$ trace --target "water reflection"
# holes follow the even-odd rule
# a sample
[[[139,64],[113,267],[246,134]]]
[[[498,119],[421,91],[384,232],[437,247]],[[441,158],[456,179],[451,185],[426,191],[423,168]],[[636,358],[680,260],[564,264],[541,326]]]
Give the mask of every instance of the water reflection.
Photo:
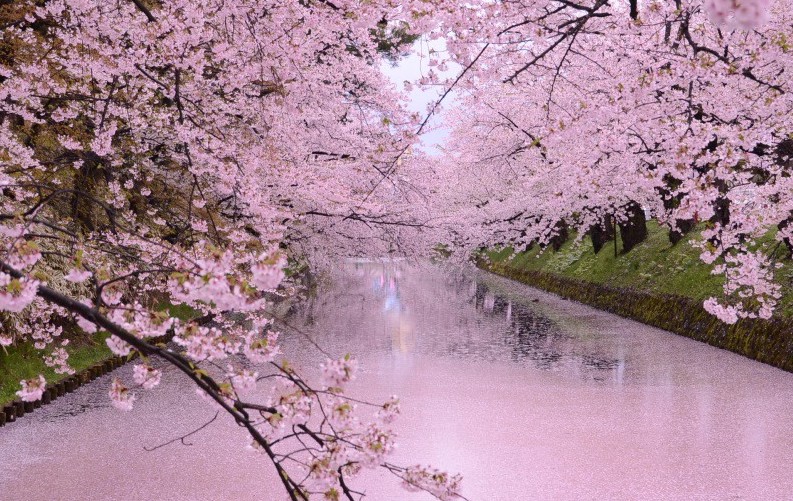
[[[793,435],[793,376],[720,350],[610,315],[477,271],[358,262],[343,267],[294,307],[290,324],[300,327],[301,334],[284,329],[283,352],[309,378],[325,357],[304,340],[308,335],[334,357],[351,351],[360,361],[361,371],[351,387],[352,395],[377,402],[392,394],[400,395],[404,413],[395,425],[401,442],[394,463],[433,463],[463,474],[467,498],[487,501],[608,499],[613,500],[658,499],[789,499],[793,488]],[[161,443],[204,424],[215,412],[197,398],[191,382],[167,370],[160,387],[142,395],[130,415],[108,407],[106,394],[110,376],[130,380],[132,367],[126,366],[0,430],[0,497],[33,501],[63,499],[192,501],[196,499],[278,500],[279,479],[265,463],[240,452],[245,436],[232,420],[219,421],[201,432],[193,446],[144,451],[143,446]],[[393,480],[373,475],[361,479],[361,488],[376,500],[426,500],[406,494]]]
[[[602,344],[583,343],[581,338],[563,329],[542,312],[538,304],[529,299],[511,298],[494,290],[486,283],[483,275],[472,272],[445,275],[438,269],[425,268],[419,272],[405,273],[405,265],[392,262],[379,263],[355,262],[350,265],[351,274],[358,282],[336,276],[333,281],[346,280],[344,289],[349,296],[379,302],[379,308],[370,310],[362,299],[362,315],[373,314],[367,323],[380,324],[390,333],[392,351],[404,354],[418,350],[422,353],[473,360],[506,361],[548,371],[561,371],[584,379],[621,382],[625,371],[624,349],[618,344],[608,344],[606,353]],[[331,291],[320,291],[315,299],[328,306],[341,298]],[[368,284],[367,290],[358,294],[352,293],[361,284]],[[316,306],[311,300],[303,309],[313,312]],[[417,289],[426,293],[421,297],[416,296]],[[448,307],[449,302],[459,307]]]

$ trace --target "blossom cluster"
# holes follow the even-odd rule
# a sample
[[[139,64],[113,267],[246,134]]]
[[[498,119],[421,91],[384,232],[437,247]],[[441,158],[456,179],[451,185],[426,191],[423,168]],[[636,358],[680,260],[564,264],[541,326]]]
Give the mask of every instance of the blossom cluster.
[[[108,394],[114,407],[124,411],[131,411],[133,407],[133,404],[137,397],[134,393],[130,392],[128,388],[117,378],[113,378]]]
[[[751,29],[760,27],[768,20],[770,7],[770,0],[704,0],[704,7],[709,17],[715,24],[731,28],[736,27],[744,29]]]
[[[0,310],[15,313],[19,313],[34,301],[38,285],[38,281],[27,279],[16,279],[5,273],[0,272]]]
[[[461,484],[462,478],[458,475],[453,475],[428,466],[415,465],[411,467],[406,468],[402,476],[404,484],[408,490],[425,491],[444,501],[452,500],[458,498],[461,494]]]
[[[20,381],[22,389],[16,392],[20,399],[26,402],[30,402],[40,400],[46,388],[46,382],[43,376],[39,375],[38,377],[32,379]]]
[[[144,389],[150,390],[157,386],[160,382],[162,373],[161,370],[153,368],[153,367],[147,364],[136,364],[133,369],[133,380]]]
[[[384,467],[404,480],[406,471],[387,464],[387,458],[396,448],[396,435],[391,426],[400,412],[398,399],[395,395],[379,406],[346,397],[347,384],[354,379],[357,362],[350,355],[337,359],[329,359],[323,364],[320,390],[315,390],[292,370],[276,364],[276,383],[270,390],[265,411],[257,425],[258,431],[271,442],[278,445],[273,450],[278,461],[302,464],[304,468],[297,468],[293,474],[305,475],[307,491],[332,500],[344,491],[346,483],[365,469]],[[454,476],[443,489],[438,476],[431,491],[429,481],[422,481],[423,490],[445,499],[453,499],[459,495],[460,477]],[[301,446],[306,441],[314,442],[312,447]],[[416,486],[405,483],[406,487],[416,491]]]

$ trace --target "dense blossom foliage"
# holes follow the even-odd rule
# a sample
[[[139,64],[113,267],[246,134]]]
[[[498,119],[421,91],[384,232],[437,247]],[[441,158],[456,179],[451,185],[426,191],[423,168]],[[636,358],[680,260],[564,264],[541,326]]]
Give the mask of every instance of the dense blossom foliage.
[[[464,65],[479,57],[460,86],[462,103],[446,117],[453,130],[443,169],[445,192],[436,202],[453,220],[470,222],[454,226],[446,243],[478,247],[509,243],[519,250],[536,242],[546,244],[572,226],[583,236],[592,227],[607,231],[613,217],[626,224],[640,206],[673,231],[685,231],[702,222],[702,259],[726,276],[725,297],[707,300],[705,307],[728,323],[743,317],[770,317],[781,292],[773,274],[780,256],[789,256],[793,182],[793,137],[790,69],[793,65],[790,3],[785,1],[691,1],[595,2],[505,2],[471,7],[482,22],[475,30],[461,28],[448,42],[450,57]],[[769,232],[777,232],[774,254],[757,241]]]
[[[114,379],[107,394],[124,411],[167,376],[151,359],[161,359],[194,380],[198,394],[249,431],[253,447],[270,457],[291,499],[361,497],[347,482],[364,467],[381,467],[401,478],[405,486],[446,500],[460,497],[460,478],[428,466],[402,467],[386,462],[396,443],[391,424],[400,411],[396,396],[377,406],[355,401],[344,393],[357,368],[354,358],[328,359],[315,386],[281,358],[276,327],[267,311],[273,296],[291,287],[285,268],[309,256],[316,263],[341,255],[417,255],[440,243],[464,255],[485,245],[547,243],[565,224],[585,231],[609,218],[629,220],[632,207],[646,207],[671,229],[706,220],[701,255],[727,277],[724,299],[710,299],[705,306],[725,320],[770,315],[780,291],[774,280],[774,258],[757,246],[757,238],[774,228],[778,242],[791,245],[793,139],[790,126],[791,13],[788,0],[530,1],[180,0],[24,0],[0,4],[0,315],[0,345],[31,341],[57,373],[69,373],[66,332],[108,332],[107,345],[116,356],[141,355],[130,382]],[[448,52],[431,56],[430,69],[418,84],[441,86],[460,101],[445,117],[453,129],[444,158],[431,158],[414,149],[429,120],[404,110],[400,94],[381,72],[382,52],[417,34],[445,42]],[[20,399],[37,400],[47,388],[43,377],[21,382]],[[150,343],[147,339],[172,333],[176,349]],[[178,316],[167,305],[188,305],[199,318]],[[461,69],[446,82],[441,75],[453,65]]]
[[[1,4],[0,77],[0,303],[3,346],[30,340],[57,372],[70,373],[65,333],[108,331],[107,345],[116,356],[141,355],[130,382],[115,377],[107,393],[116,407],[128,411],[166,376],[150,359],[161,358],[194,379],[199,394],[247,428],[255,447],[271,459],[290,498],[303,499],[315,494],[328,499],[360,497],[348,482],[361,468],[383,466],[395,440],[389,424],[399,409],[394,400],[359,411],[343,392],[355,371],[354,359],[328,360],[321,385],[313,388],[279,357],[278,335],[267,312],[273,292],[283,284],[288,259],[344,253],[370,240],[369,251],[388,252],[401,225],[399,213],[409,202],[395,203],[404,185],[391,181],[372,194],[398,155],[414,143],[418,118],[399,107],[400,96],[380,72],[381,50],[397,50],[405,31],[404,19],[414,18],[423,2],[275,1],[33,0]],[[20,398],[38,400],[47,386],[43,376],[21,382]],[[172,315],[167,304],[191,306],[199,320]],[[145,341],[172,332],[176,350]]]

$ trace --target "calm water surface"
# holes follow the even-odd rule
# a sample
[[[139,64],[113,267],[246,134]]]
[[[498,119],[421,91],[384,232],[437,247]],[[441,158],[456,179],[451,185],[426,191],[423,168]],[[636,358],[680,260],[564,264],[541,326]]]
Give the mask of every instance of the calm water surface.
[[[352,351],[361,361],[361,372],[350,393],[373,401],[400,394],[404,414],[397,424],[401,444],[394,462],[435,464],[464,474],[465,494],[472,500],[686,499],[713,500],[793,500],[793,375],[724,351],[555,297],[490,275],[393,264],[349,263],[313,298],[297,305],[289,320],[336,357]],[[244,448],[247,437],[228,420],[218,421],[186,441],[149,452],[145,450],[195,428],[214,415],[181,376],[169,370],[156,390],[142,393],[132,413],[123,414],[110,407],[106,397],[109,375],[0,430],[0,499],[39,500],[283,500],[268,462]],[[424,500],[424,496],[406,493],[386,474],[369,473],[359,481],[373,500]],[[292,362],[309,367],[324,359],[301,335],[288,334],[283,349]],[[131,367],[123,367],[116,374],[130,379]]]

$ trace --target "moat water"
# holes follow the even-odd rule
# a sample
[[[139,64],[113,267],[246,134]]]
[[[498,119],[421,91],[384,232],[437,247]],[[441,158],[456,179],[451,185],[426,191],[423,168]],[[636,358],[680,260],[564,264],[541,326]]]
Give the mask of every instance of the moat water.
[[[404,412],[396,424],[400,446],[392,462],[432,464],[464,475],[464,493],[470,500],[627,500],[638,499],[758,500],[793,499],[793,375],[697,342],[621,318],[475,270],[450,270],[393,263],[350,263],[340,268],[315,296],[295,306],[288,320],[335,357],[352,351],[362,366],[349,394],[378,402],[399,394]],[[229,419],[219,420],[185,441],[149,452],[145,450],[196,428],[215,415],[179,374],[167,370],[159,388],[141,393],[133,411],[125,414],[111,407],[106,395],[111,376],[105,376],[0,430],[0,500],[279,500],[285,498],[268,461],[245,448],[247,437]],[[423,500],[429,497],[406,492],[386,473],[369,472],[356,483],[373,500]],[[324,357],[301,336],[285,330],[283,350],[291,362],[311,374]],[[131,380],[130,365],[115,374]]]

